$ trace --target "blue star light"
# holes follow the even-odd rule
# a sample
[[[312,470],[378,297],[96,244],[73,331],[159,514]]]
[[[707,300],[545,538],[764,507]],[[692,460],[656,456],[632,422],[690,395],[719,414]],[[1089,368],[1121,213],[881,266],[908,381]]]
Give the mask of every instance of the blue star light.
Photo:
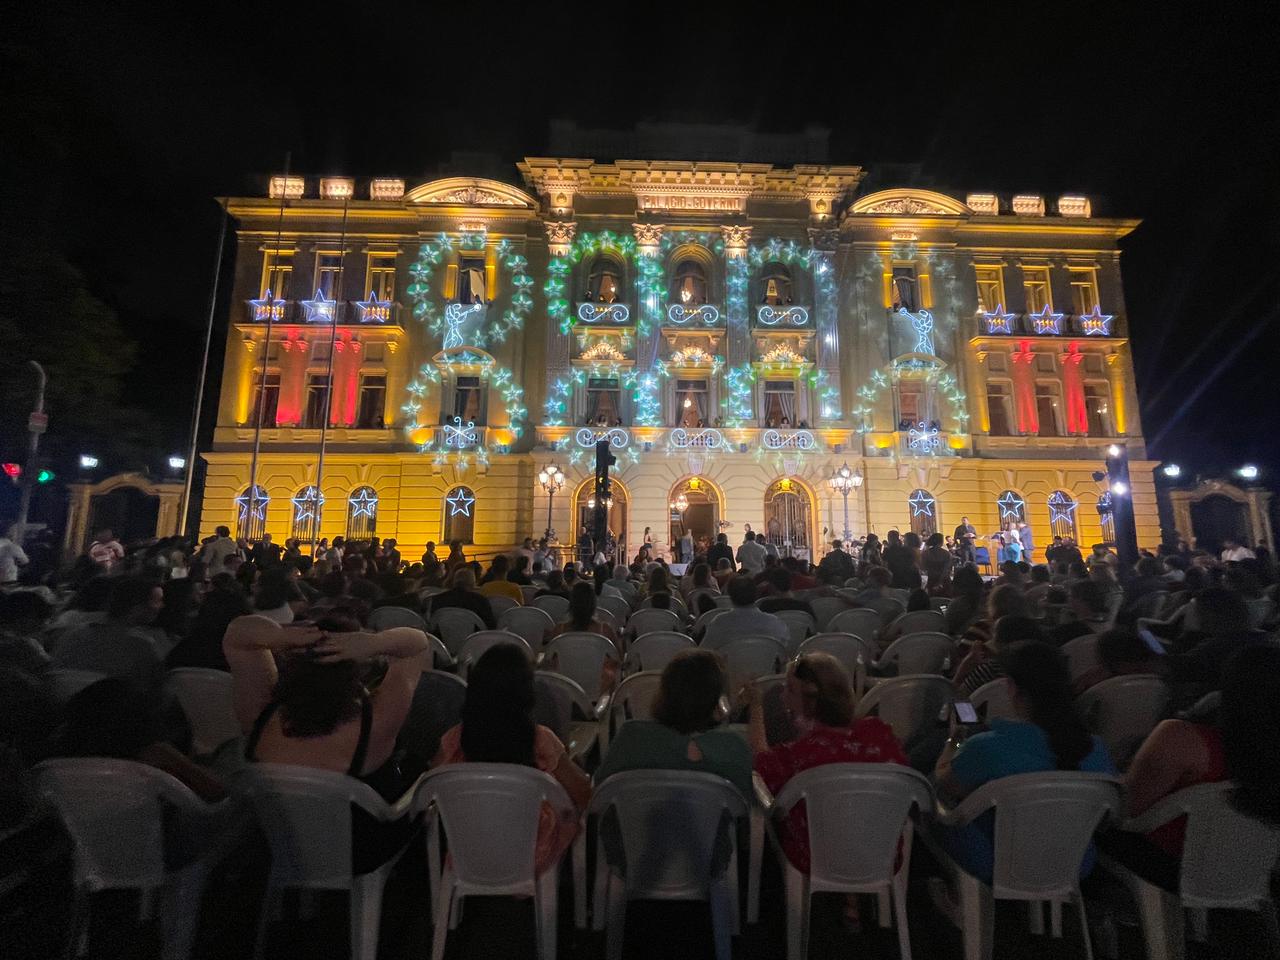
[[[265,322],[269,319],[273,322],[279,322],[283,319],[286,303],[283,299],[274,297],[271,290],[267,289],[261,299],[250,299],[249,303],[252,309],[254,322]]]
[[[1012,324],[1015,314],[1004,312],[1003,304],[997,304],[994,311],[980,311],[984,321],[986,334],[1004,333],[1008,334],[1012,333]]]
[[[461,515],[465,517],[471,517],[471,509],[475,501],[474,497],[470,495],[466,488],[459,487],[450,493],[445,502],[450,506],[450,516]]]
[[[352,519],[364,516],[373,519],[376,514],[378,498],[370,493],[367,488],[362,488],[349,498],[349,504]]]
[[[365,323],[373,322],[380,323],[387,323],[391,316],[392,301],[379,301],[374,291],[371,290],[367,301],[357,301],[355,305],[360,315],[360,322]]]
[[[1078,503],[1061,491],[1055,491],[1048,499],[1051,524],[1062,522],[1074,525],[1074,514]]]
[[[1011,491],[1006,491],[998,498],[997,503],[1000,509],[1000,517],[1001,521],[1008,519],[1020,520],[1024,514],[1025,502]]]
[[[1111,336],[1111,322],[1115,316],[1101,314],[1099,305],[1095,304],[1090,313],[1081,315],[1077,317],[1081,332],[1087,336]]]
[[[1039,313],[1028,314],[1034,333],[1045,335],[1061,335],[1063,314],[1051,312],[1050,306],[1046,304]]]
[[[935,503],[935,499],[926,492],[921,490],[917,490],[909,497],[908,502],[912,509],[912,517],[921,516],[932,517]]]
[[[318,519],[320,509],[324,503],[324,498],[313,484],[305,488],[296,496],[292,498],[295,523],[301,522],[312,519]]]
[[[259,521],[264,521],[269,498],[265,490],[259,486],[254,493],[254,520]],[[242,521],[249,514],[251,494],[247,492],[234,499],[239,509],[239,514]]]
[[[303,307],[306,312],[306,322],[333,323],[336,311],[336,300],[326,299],[322,290],[318,288],[314,299],[301,301]]]

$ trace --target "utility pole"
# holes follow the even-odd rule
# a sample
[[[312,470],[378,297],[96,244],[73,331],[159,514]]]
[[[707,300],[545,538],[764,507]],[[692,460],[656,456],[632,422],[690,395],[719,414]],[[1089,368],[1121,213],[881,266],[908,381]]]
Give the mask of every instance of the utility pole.
[[[44,369],[38,362],[31,360],[28,364],[35,369],[38,379],[38,388],[35,406],[28,419],[29,442],[28,453],[23,479],[19,514],[17,524],[17,539],[20,544],[25,540],[30,504],[38,470],[38,451],[40,435],[47,429],[48,418],[44,411],[45,390],[47,379]]]

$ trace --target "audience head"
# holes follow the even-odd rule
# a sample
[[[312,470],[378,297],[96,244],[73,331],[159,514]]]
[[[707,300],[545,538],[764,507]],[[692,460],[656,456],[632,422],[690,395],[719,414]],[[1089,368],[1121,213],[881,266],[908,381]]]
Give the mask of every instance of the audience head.
[[[728,558],[722,557],[717,560],[716,569],[717,574],[718,573],[732,572],[732,563]]]
[[[789,593],[791,586],[791,573],[786,569],[780,566],[767,571],[766,583],[768,582],[775,594],[785,594]]]
[[[1107,605],[1106,594],[1098,583],[1092,580],[1084,579],[1072,583],[1068,592],[1069,602],[1074,613],[1081,620],[1097,619],[1105,614]]]
[[[727,591],[731,601],[735,607],[748,607],[755,603],[757,596],[756,586],[750,577],[738,575],[734,577],[728,582]]]
[[[145,625],[153,622],[163,605],[163,592],[161,587],[152,581],[133,577],[123,577],[116,580],[112,588],[108,605],[108,615],[112,620],[124,621],[134,625]]]
[[[1105,631],[1099,636],[1097,646],[1097,656],[1104,668],[1113,675],[1156,672],[1155,668],[1160,662],[1162,655],[1153,650],[1139,635],[1136,630],[1130,627],[1120,627]]]
[[[364,689],[358,666],[354,661],[321,662],[310,650],[301,650],[281,660],[274,698],[279,705],[282,728],[286,736],[301,738],[323,736],[359,715]],[[359,620],[344,609],[335,609],[315,622],[318,628],[332,632],[355,632],[360,630]]]
[[[514,644],[502,643],[489,648],[470,668],[462,716],[461,744],[463,752],[469,762],[509,763],[533,766],[535,762],[535,725],[532,716],[536,698],[533,671],[525,651]],[[594,594],[588,585],[580,584],[588,592],[594,602]]]
[[[958,569],[953,576],[952,583],[953,594],[957,597],[965,596],[975,602],[980,601],[984,588],[984,583],[980,573],[971,565],[966,564]]]
[[[505,578],[510,568],[510,558],[505,554],[499,554],[493,558],[488,575],[488,579],[497,580],[501,580]]]
[[[228,526],[220,525],[215,528],[215,535],[220,538],[230,538],[230,530]]]
[[[1005,649],[1019,642],[1032,641],[1039,641],[1043,639],[1042,631],[1038,621],[1028,616],[1018,615],[1012,615],[1003,617],[996,621],[993,636],[993,643],[997,649]]]
[[[1280,644],[1268,642],[1248,645],[1229,658],[1224,669],[1219,721],[1227,768],[1235,785],[1233,803],[1243,812],[1272,824],[1280,824],[1280,778],[1275,774],[1280,767]]]
[[[1033,582],[1037,584],[1045,584],[1050,583],[1052,579],[1050,569],[1046,564],[1038,564],[1031,568],[1030,575]]]
[[[1018,616],[1029,617],[1032,612],[1023,592],[1016,586],[1012,584],[1004,584],[996,587],[992,590],[988,598],[988,615],[991,620],[996,621],[1007,616]]]
[[[727,544],[728,540],[727,534],[723,533],[718,533],[715,541],[719,544]]]
[[[570,624],[574,629],[579,631],[588,629],[594,618],[597,604],[597,596],[595,588],[591,583],[584,580],[574,584],[570,592],[569,601],[569,616]]]
[[[629,577],[629,567],[625,564],[619,563],[614,565],[612,572],[612,579],[624,580]]]
[[[784,691],[784,701],[794,720],[813,722],[832,727],[846,727],[852,724],[855,704],[850,678],[843,665],[833,655],[822,653],[808,653],[794,659],[788,666]]]
[[[682,734],[688,735],[712,728],[719,722],[720,699],[727,693],[727,676],[720,657],[710,650],[690,649],[677,653],[663,670],[659,688],[652,705],[652,718]]]
[[[469,565],[463,565],[456,569],[451,580],[452,589],[466,591],[474,591],[476,588],[476,579],[474,571]]]
[[[711,578],[711,573],[709,565],[705,562],[699,562],[694,565],[692,571],[692,581],[695,588],[708,586]]]
[[[902,539],[903,545],[909,549],[914,551],[920,549],[922,542],[920,536],[913,531],[905,534]]]
[[[1006,676],[1012,703],[1020,716],[1041,728],[1047,736],[1059,770],[1078,770],[1080,764],[1092,749],[1091,737],[1075,709],[1066,659],[1057,648],[1041,642],[1018,643],[1000,652],[1000,664]]]
[[[550,592],[560,592],[564,587],[564,575],[562,570],[554,569],[547,573],[545,577],[546,589]]]
[[[929,595],[927,591],[921,588],[915,588],[909,592],[906,608],[908,612],[931,610],[932,609]]]
[[[939,532],[935,532],[926,540],[926,545],[931,548],[937,548],[943,546],[945,539],[943,534]]]
[[[891,546],[898,545],[901,541],[901,535],[899,531],[895,529],[892,529],[888,531],[886,538],[886,543]]]
[[[1210,587],[1200,592],[1194,601],[1200,629],[1207,635],[1215,637],[1241,633],[1248,630],[1250,625],[1248,609],[1243,596],[1236,591],[1223,587]]]
[[[754,542],[756,538],[755,531],[747,531],[745,538],[745,542]]]
[[[1164,572],[1164,566],[1161,560],[1155,557],[1142,557],[1138,561],[1135,567],[1135,572],[1139,577],[1150,578],[1157,578],[1162,576]]]

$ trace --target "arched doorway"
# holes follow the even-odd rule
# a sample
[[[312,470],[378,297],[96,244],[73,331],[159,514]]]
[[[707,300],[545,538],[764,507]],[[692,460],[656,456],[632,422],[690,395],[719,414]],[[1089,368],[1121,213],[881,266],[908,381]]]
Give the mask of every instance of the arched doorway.
[[[92,495],[89,530],[94,532],[108,527],[121,542],[126,544],[148,539],[156,535],[159,506],[159,496],[131,485],[122,485],[103,493]]]
[[[668,500],[670,543],[676,545],[687,531],[692,535],[696,552],[704,552],[713,544],[720,529],[719,525],[721,508],[719,493],[709,482],[700,477],[691,477],[678,482],[672,489]]]
[[[1198,547],[1215,552],[1220,551],[1225,540],[1229,538],[1238,543],[1252,545],[1249,529],[1247,505],[1224,494],[1211,494],[1190,505],[1193,527]]]
[[[808,560],[812,554],[813,505],[809,491],[801,484],[790,478],[784,477],[771,484],[765,493],[764,502],[764,537],[766,542],[776,547],[781,556],[795,556]]]
[[[630,558],[627,539],[629,516],[629,494],[625,486],[615,478],[611,478],[610,485],[614,501],[608,507],[606,526],[608,532],[603,549],[612,563],[627,563]],[[573,534],[574,558],[590,564],[600,546],[592,541],[592,528],[594,520],[594,477],[588,477],[577,489],[574,496],[573,518],[575,524]]]

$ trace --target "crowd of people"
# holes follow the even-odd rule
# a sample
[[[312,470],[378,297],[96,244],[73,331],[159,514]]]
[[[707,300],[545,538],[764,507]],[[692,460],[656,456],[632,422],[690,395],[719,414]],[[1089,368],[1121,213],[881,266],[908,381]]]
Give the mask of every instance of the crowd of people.
[[[751,534],[734,550],[724,534],[697,551],[681,575],[643,548],[630,565],[561,563],[553,547],[532,541],[478,563],[458,541],[409,561],[393,539],[321,542],[312,557],[295,541],[236,542],[224,526],[199,546],[172,539],[127,552],[104,530],[64,578],[0,592],[0,682],[5,686],[3,821],[15,822],[30,811],[21,773],[42,759],[57,756],[114,756],[163,768],[211,802],[226,795],[237,768],[263,760],[350,774],[393,801],[427,768],[466,762],[518,763],[546,771],[562,785],[581,815],[597,784],[626,769],[701,770],[719,774],[749,797],[753,772],[775,793],[806,768],[837,762],[909,763],[933,775],[939,795],[954,803],[992,779],[1050,769],[1115,772],[1117,761],[1072,708],[1077,696],[1111,676],[1155,673],[1170,684],[1173,711],[1142,744],[1124,774],[1129,812],[1137,814],[1188,784],[1233,780],[1240,809],[1280,825],[1280,655],[1276,568],[1265,555],[1222,557],[1177,551],[1147,554],[1129,571],[1105,548],[1087,556],[1055,537],[1040,565],[1010,554],[987,579],[968,557],[967,520],[954,536],[868,535],[849,550],[838,540],[816,565],[769,549]],[[672,611],[697,645],[666,663],[650,719],[625,722],[604,754],[581,766],[540,714],[534,673],[555,663],[531,661],[520,644],[498,644],[470,664],[464,705],[456,724],[434,735],[428,755],[405,748],[420,676],[433,666],[433,644],[420,628],[369,629],[370,618],[382,607],[405,608],[429,623],[442,608],[470,609],[489,630],[500,623],[495,607],[534,603],[542,596],[564,597],[568,610],[543,639],[584,631],[606,636],[621,655],[634,636],[601,602],[604,597]],[[1015,717],[966,726],[954,720],[927,748],[903,742],[876,716],[857,717],[857,689],[845,665],[825,652],[790,657],[779,697],[786,736],[768,728],[766,699],[751,682],[733,689],[721,650],[741,636],[770,636],[795,653],[784,611],[814,612],[819,597],[882,613],[881,651],[897,637],[896,614],[936,609],[958,652],[947,666],[957,700],[1003,677]],[[183,666],[230,672],[242,738],[210,757],[193,753],[191,726],[165,688],[166,672]],[[1102,841],[1112,853],[1162,883],[1176,877],[1181,838],[1175,823],[1150,834]],[[989,819],[940,835],[940,841],[966,869],[990,880],[995,832]],[[548,808],[539,832],[538,864],[555,863],[580,828],[580,819],[551,816]],[[362,867],[379,861],[416,823],[369,826],[357,844]],[[785,854],[801,871],[808,868],[808,827],[802,803],[781,826]],[[1077,676],[1070,672],[1061,647],[1084,635],[1097,636],[1097,664]],[[608,695],[621,679],[616,662],[607,664],[591,697]],[[73,673],[93,681],[69,692],[49,680]],[[853,897],[845,919],[860,922]],[[745,736],[726,721],[746,721]]]

